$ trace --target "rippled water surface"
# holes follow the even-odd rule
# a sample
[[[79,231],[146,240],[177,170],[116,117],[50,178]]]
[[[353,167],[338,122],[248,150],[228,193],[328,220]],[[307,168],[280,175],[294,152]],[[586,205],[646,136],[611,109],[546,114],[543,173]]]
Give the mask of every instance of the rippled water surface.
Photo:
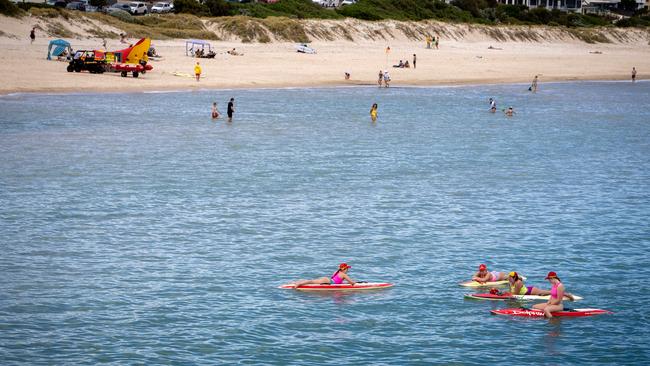
[[[604,83],[542,84],[538,95],[526,93],[527,85],[428,88],[219,91],[147,94],[14,95],[0,98],[0,358],[3,364],[370,364],[648,364],[650,244],[650,83]],[[527,284],[546,287],[543,278],[550,269],[558,272],[568,290],[586,298],[578,306],[613,309],[614,315],[580,319],[513,319],[489,315],[489,310],[509,304],[462,300],[467,290],[456,285],[484,261],[493,270],[517,270],[529,277]],[[370,293],[313,295],[275,288],[290,280],[330,275],[341,261],[352,264],[351,276],[358,280],[395,282],[394,289]],[[210,105],[215,99],[223,112],[229,97],[236,97],[237,110],[233,124],[209,120]],[[500,109],[513,104],[517,113],[513,118],[488,113],[487,97],[496,97]],[[373,101],[379,103],[379,120],[372,124],[367,113]]]

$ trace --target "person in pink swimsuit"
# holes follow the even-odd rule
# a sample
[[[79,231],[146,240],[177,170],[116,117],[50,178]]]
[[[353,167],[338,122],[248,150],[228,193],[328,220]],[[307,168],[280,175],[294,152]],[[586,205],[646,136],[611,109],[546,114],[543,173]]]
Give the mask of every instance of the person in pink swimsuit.
[[[347,273],[351,266],[345,263],[341,263],[337,271],[330,277],[323,277],[311,280],[303,280],[297,281],[293,284],[293,288],[297,288],[299,286],[309,284],[342,284],[345,279],[350,285],[355,285],[356,282],[349,277]]]
[[[571,294],[565,293],[565,289],[563,285],[555,272],[552,271],[548,273],[545,279],[551,283],[552,287],[550,291],[550,299],[545,303],[534,304],[533,308],[536,309],[543,310],[545,317],[552,318],[552,312],[561,311],[564,309],[563,303],[563,299],[565,295],[569,296]]]
[[[495,271],[489,272],[485,264],[480,264],[478,272],[473,275],[472,280],[480,283],[493,282],[507,280],[507,274],[502,272],[497,272]]]

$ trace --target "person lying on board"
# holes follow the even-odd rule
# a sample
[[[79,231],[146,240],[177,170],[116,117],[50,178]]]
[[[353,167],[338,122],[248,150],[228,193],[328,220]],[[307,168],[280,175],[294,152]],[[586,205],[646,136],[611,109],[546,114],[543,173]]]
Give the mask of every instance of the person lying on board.
[[[345,263],[341,263],[337,271],[330,277],[323,277],[311,280],[299,280],[292,284],[294,289],[302,285],[313,284],[327,284],[325,285],[334,284],[342,284],[345,279],[350,285],[355,285],[356,282],[349,277],[347,273],[351,266]]]
[[[549,290],[545,290],[532,286],[525,286],[522,278],[518,274],[518,273],[513,271],[509,273],[510,295],[534,295],[543,296],[550,295],[551,292]],[[563,295],[572,301],[574,301],[573,295],[567,292]]]
[[[494,272],[488,272],[486,264],[480,264],[478,272],[473,275],[472,280],[480,283],[492,282],[503,281],[507,279],[506,273],[493,271]]]
[[[573,297],[569,294],[565,292],[564,286],[555,272],[551,271],[547,275],[545,279],[551,283],[552,287],[549,293],[550,297],[546,303],[534,304],[533,309],[543,310],[545,317],[552,318],[552,312],[560,311],[564,310],[563,301],[564,296],[568,296],[573,301]]]
[[[533,286],[525,286],[522,278],[518,274],[518,273],[513,271],[509,273],[508,279],[510,287],[510,294],[515,295],[538,295],[542,296],[551,294],[549,290],[543,290]]]

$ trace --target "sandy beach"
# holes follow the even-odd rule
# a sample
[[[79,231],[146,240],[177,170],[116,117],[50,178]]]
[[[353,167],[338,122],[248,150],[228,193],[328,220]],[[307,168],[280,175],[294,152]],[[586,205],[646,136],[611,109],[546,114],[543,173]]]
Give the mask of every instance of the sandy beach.
[[[0,46],[3,51],[0,55],[0,93],[100,91],[104,92],[236,88],[335,86],[352,85],[376,85],[378,71],[388,69],[392,75],[392,86],[530,82],[535,73],[540,75],[540,82],[580,80],[628,80],[633,66],[638,70],[637,80],[650,77],[650,47],[647,33],[637,30],[616,31],[629,33],[625,40],[591,44],[561,36],[546,37],[549,41],[499,41],[469,26],[447,25],[454,28],[465,27],[463,32],[451,32],[441,35],[440,49],[426,49],[424,40],[416,40],[396,32],[393,39],[372,40],[357,36],[355,40],[314,40],[309,44],[317,50],[317,54],[302,54],[295,51],[295,43],[274,41],[270,43],[243,43],[237,39],[210,42],[218,55],[213,59],[200,59],[203,70],[202,78],[198,83],[193,77],[173,75],[175,73],[192,74],[196,59],[185,55],[185,40],[151,40],[161,58],[150,62],[154,70],[136,79],[120,77],[116,72],[100,75],[66,72],[66,63],[46,60],[48,42],[54,38],[39,29],[35,43],[31,44],[28,35],[32,26],[46,21],[39,18],[26,17],[19,19],[0,17],[3,31],[0,37]],[[70,38],[73,49],[101,49],[102,39],[89,37]],[[413,54],[417,54],[417,68],[400,69],[391,67],[402,59],[412,62]],[[117,50],[129,46],[115,39],[108,39],[108,50]],[[244,56],[231,56],[225,52],[235,47]],[[344,80],[344,72],[352,74],[350,80]],[[135,36],[126,40],[132,44],[138,40]],[[540,27],[537,32],[550,32],[546,28]],[[83,33],[83,29],[77,27],[76,32]],[[389,54],[385,50],[388,45],[391,49]]]

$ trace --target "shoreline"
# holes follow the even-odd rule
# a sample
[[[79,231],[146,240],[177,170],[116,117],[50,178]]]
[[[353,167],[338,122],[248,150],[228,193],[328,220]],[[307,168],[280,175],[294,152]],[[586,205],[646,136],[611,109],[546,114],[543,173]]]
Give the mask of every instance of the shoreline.
[[[636,66],[638,80],[650,78],[650,32],[646,35],[634,30],[624,33],[620,30],[612,31],[612,39],[606,43],[587,43],[567,36],[559,37],[556,31],[541,27],[529,31],[545,37],[543,41],[497,40],[475,27],[441,24],[435,24],[442,38],[439,49],[428,49],[423,41],[395,31],[391,39],[360,39],[367,27],[396,25],[392,22],[377,24],[369,22],[355,22],[357,42],[344,39],[315,40],[309,44],[317,54],[296,53],[296,43],[277,40],[269,43],[244,43],[236,39],[210,41],[216,56],[212,59],[187,57],[184,39],[151,40],[160,58],[149,61],[154,69],[138,78],[122,77],[117,73],[90,74],[86,72],[72,73],[66,71],[67,62],[46,60],[49,41],[57,38],[43,30],[37,31],[36,40],[31,43],[28,36],[34,22],[42,24],[40,30],[51,24],[40,18],[13,19],[0,17],[7,24],[0,36],[0,46],[3,50],[0,66],[0,95],[24,93],[45,93],[64,94],[87,93],[189,92],[199,90],[220,90],[345,87],[377,87],[378,72],[389,70],[392,87],[423,87],[516,84],[530,84],[534,76],[539,75],[539,83],[609,80],[630,81],[632,68]],[[102,48],[105,41],[107,50],[120,50],[139,40],[133,36],[124,40],[95,38],[84,23],[64,23],[79,36],[67,38],[74,50],[94,50]],[[401,60],[412,61],[417,54],[417,68],[393,68]],[[194,78],[194,67],[197,60],[201,64],[202,74],[199,83]],[[241,56],[230,55],[226,51],[235,48]],[[503,28],[504,32],[517,32],[520,28]],[[344,73],[351,74],[350,80],[344,80]],[[422,24],[412,24],[415,29]]]
[[[190,87],[179,88],[175,86],[166,87],[158,85],[154,87],[135,90],[129,87],[119,88],[85,88],[81,89],[69,86],[57,88],[32,88],[25,90],[20,89],[14,90],[0,90],[0,97],[4,98],[25,95],[80,95],[89,93],[96,94],[120,94],[124,93],[131,94],[181,93],[194,92],[221,91],[250,90],[272,90],[348,88],[371,88],[380,89],[376,83],[362,82],[342,82],[332,81],[328,83],[282,84],[254,85],[250,86],[233,84],[220,86]],[[442,88],[455,87],[515,85],[530,85],[530,80],[513,79],[511,80],[463,80],[439,82],[432,82],[422,81],[397,85],[393,83],[388,89],[415,88]],[[602,77],[576,78],[547,78],[540,85],[557,83],[604,82],[616,82],[620,83],[631,82],[629,78],[617,78],[613,75],[603,75]],[[637,78],[637,82],[647,82],[649,78]]]

